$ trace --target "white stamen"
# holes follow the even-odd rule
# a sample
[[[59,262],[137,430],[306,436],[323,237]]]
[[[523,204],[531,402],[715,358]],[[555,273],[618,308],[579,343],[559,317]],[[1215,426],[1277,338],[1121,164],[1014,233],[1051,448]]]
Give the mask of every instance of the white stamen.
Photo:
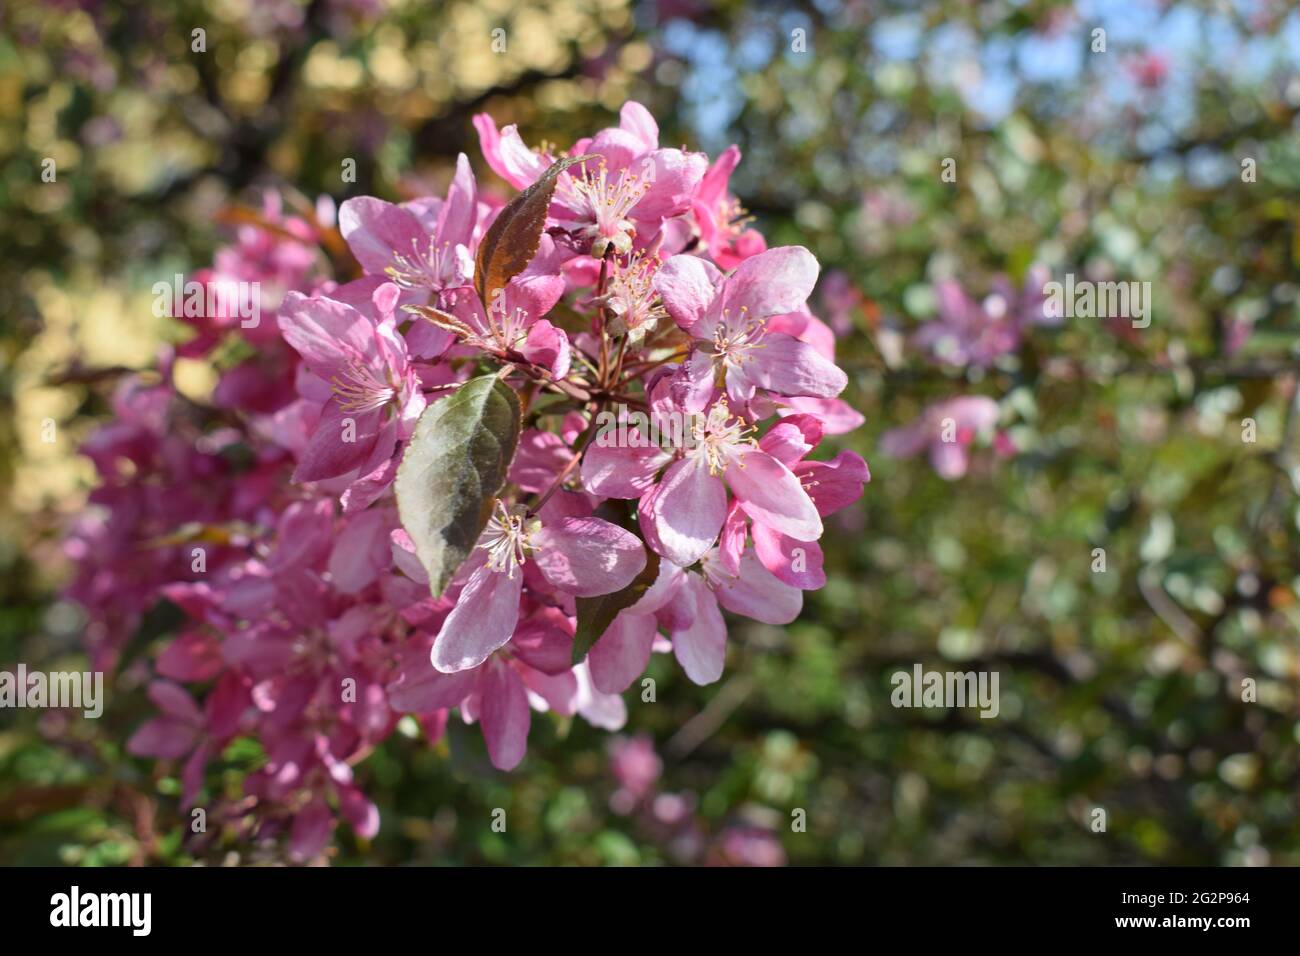
[[[331,379],[332,390],[339,399],[339,407],[345,411],[363,412],[381,408],[398,396],[399,389],[396,383],[382,379],[376,371],[359,356],[352,355],[349,359],[342,376]]]
[[[522,566],[528,554],[537,549],[530,544],[530,532],[526,525],[527,515],[522,509],[508,510],[503,502],[498,500],[495,513],[489,520],[478,545],[488,552],[487,566],[493,571],[504,572],[512,579],[516,569]]]
[[[757,443],[751,436],[755,428],[738,418],[733,418],[725,401],[720,401],[709,410],[708,416],[696,416],[693,424],[692,445],[688,453],[693,459],[704,461],[712,475],[720,477],[739,448],[755,448]],[[743,456],[738,463],[743,468]]]
[[[730,369],[740,369],[750,358],[751,351],[764,347],[762,340],[766,333],[766,320],[752,321],[748,320],[748,309],[742,305],[737,323],[729,322],[728,310],[724,310],[723,315],[715,330],[713,363],[715,368]]]
[[[611,245],[618,254],[625,255],[631,250],[635,227],[628,217],[631,211],[643,197],[651,186],[626,168],[619,171],[617,179],[611,180],[603,159],[594,173],[589,170],[581,177],[574,176],[569,179],[569,197],[583,213],[579,221],[585,223],[579,234],[592,240],[591,256],[602,259]]]

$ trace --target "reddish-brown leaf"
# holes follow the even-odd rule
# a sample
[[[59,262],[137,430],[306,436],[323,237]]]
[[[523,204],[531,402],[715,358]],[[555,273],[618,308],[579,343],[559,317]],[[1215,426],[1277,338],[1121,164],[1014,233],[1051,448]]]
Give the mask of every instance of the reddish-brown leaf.
[[[475,267],[475,287],[485,307],[491,310],[495,294],[525,268],[537,251],[551,200],[560,174],[573,165],[596,158],[591,156],[560,158],[548,168],[536,182],[522,191],[503,208],[482,239],[477,252]]]

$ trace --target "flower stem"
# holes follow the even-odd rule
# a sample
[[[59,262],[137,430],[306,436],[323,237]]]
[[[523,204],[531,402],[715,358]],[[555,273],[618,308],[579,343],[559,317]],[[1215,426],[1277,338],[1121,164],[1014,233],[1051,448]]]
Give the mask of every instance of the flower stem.
[[[599,382],[602,387],[608,385],[608,338],[606,324],[606,310],[603,301],[598,304],[598,332],[600,340],[599,355]],[[605,295],[608,276],[608,264],[613,247],[608,247],[602,255],[596,297],[598,301]]]
[[[596,402],[591,420],[584,432],[578,439],[574,454],[537,502],[529,511],[534,514],[539,512],[556,491],[562,486],[580,462],[584,452],[594,438],[597,431],[597,420],[604,405],[604,398]]]

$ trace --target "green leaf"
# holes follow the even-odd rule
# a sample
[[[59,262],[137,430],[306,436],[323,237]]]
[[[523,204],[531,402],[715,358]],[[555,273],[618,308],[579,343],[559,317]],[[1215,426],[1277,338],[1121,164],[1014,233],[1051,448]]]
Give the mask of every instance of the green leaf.
[[[647,547],[647,563],[642,572],[621,590],[604,595],[588,598],[576,598],[577,619],[573,647],[573,664],[578,664],[585,658],[598,639],[604,634],[620,612],[636,603],[655,581],[658,575],[660,560],[659,555]]]
[[[485,308],[492,310],[495,294],[525,268],[537,252],[549,207],[560,174],[571,166],[596,158],[591,156],[561,158],[551,165],[533,184],[522,191],[503,207],[481,241],[476,255],[474,283]]]
[[[432,595],[437,597],[469,554],[489,518],[515,452],[520,432],[520,406],[516,393],[493,374],[470,379],[453,394],[429,406],[420,417],[397,474],[395,488],[401,523],[414,542],[417,554],[428,575]]]

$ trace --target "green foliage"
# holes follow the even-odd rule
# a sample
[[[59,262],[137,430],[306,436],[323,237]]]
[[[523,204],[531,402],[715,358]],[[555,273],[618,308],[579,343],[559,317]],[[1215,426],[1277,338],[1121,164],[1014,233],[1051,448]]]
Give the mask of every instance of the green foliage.
[[[417,554],[428,575],[432,594],[437,597],[466,558],[486,525],[516,449],[520,428],[520,404],[514,392],[493,373],[469,380],[448,397],[432,404],[421,416],[398,471],[395,488],[402,524],[414,542]]]

